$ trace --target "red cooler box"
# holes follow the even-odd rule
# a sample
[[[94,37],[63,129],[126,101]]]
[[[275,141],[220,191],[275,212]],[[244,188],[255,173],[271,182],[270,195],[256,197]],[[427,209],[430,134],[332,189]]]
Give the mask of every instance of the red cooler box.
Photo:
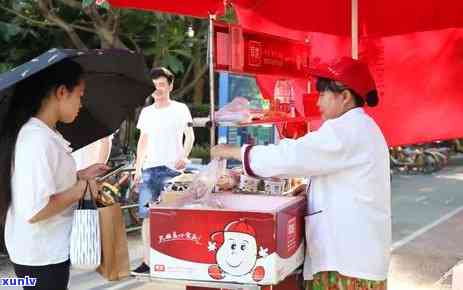
[[[293,197],[233,194],[216,194],[226,209],[198,209],[155,207],[150,209],[150,222],[151,244],[150,258],[151,276],[159,278],[245,283],[264,285],[274,285],[283,280],[304,262],[304,217],[306,210],[306,201],[304,196]]]

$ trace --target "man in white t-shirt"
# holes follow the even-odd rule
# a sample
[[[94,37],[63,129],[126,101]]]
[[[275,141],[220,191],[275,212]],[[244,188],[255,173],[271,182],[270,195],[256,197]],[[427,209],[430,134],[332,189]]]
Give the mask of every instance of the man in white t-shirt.
[[[185,104],[170,99],[170,93],[173,88],[174,75],[167,69],[161,67],[152,69],[151,74],[156,89],[153,95],[155,103],[144,108],[139,117],[137,127],[141,132],[137,149],[136,172],[135,180],[141,182],[139,200],[139,216],[144,219],[143,223],[142,236],[145,247],[144,260],[142,264],[131,273],[134,275],[149,273],[149,252],[150,248],[149,223],[149,203],[158,199],[165,181],[178,175],[185,167],[194,142],[194,131],[189,125],[192,121],[191,113]]]

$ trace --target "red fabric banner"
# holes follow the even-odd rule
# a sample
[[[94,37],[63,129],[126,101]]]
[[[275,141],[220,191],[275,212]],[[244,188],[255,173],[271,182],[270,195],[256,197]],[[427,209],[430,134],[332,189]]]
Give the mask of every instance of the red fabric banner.
[[[378,107],[367,110],[379,124],[390,146],[409,144],[463,137],[463,126],[458,126],[463,120],[463,28],[456,28],[379,38],[360,37],[360,58],[367,62],[374,75],[380,94],[380,103]],[[311,42],[311,60],[330,61],[334,58],[351,55],[350,38],[317,33],[292,30],[274,23],[265,18],[257,16],[250,11],[242,9],[239,13],[240,23],[245,27],[299,40],[309,38]],[[275,80],[269,77],[256,75],[258,83],[264,96],[272,94]],[[295,80],[295,92],[298,97],[303,99],[304,81]],[[312,99],[311,106],[315,105]]]
[[[383,89],[379,106],[369,111],[378,123],[390,145],[408,144],[461,137],[463,137],[463,109],[463,29],[448,29],[439,31],[427,32],[385,38],[378,40],[384,48]],[[374,71],[378,65],[370,62],[370,68]],[[377,76],[377,81],[381,76]]]

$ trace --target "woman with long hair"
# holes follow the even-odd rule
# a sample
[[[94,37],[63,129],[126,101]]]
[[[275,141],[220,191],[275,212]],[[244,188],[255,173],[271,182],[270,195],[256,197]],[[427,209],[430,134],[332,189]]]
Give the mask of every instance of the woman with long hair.
[[[70,235],[72,224],[72,215],[77,201],[82,198],[87,184],[97,190],[97,185],[94,178],[107,170],[106,165],[96,164],[78,172],[68,143],[56,129],[57,123],[72,123],[78,115],[85,89],[82,66],[72,60],[66,59],[52,65],[20,82],[16,86],[6,115],[0,122],[0,167],[3,171],[0,175],[0,215],[5,226],[5,243],[16,274],[20,278],[24,277],[37,278],[36,287],[31,289],[63,290],[68,288],[70,266],[69,259]]]

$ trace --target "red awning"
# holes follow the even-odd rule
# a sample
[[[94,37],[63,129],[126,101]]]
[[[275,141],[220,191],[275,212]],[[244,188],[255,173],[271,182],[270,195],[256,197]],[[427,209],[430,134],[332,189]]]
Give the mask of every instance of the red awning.
[[[359,33],[371,36],[387,36],[457,27],[463,27],[463,0],[447,0],[445,3],[433,0],[386,0],[380,1],[358,0],[359,18]],[[261,16],[284,27],[298,30],[322,32],[331,34],[351,36],[351,1],[327,0],[320,1],[300,0],[283,1],[279,0],[267,0],[258,2],[250,9]]]
[[[381,98],[379,107],[368,111],[378,123],[390,145],[396,145],[463,137],[463,126],[459,126],[463,117],[463,79],[461,75],[463,60],[463,0],[436,1],[432,0],[359,0],[359,23],[360,55],[362,59],[362,47],[367,51],[363,56],[374,72],[376,81],[380,88]],[[288,1],[274,0],[231,0],[237,9],[240,24],[245,28],[299,40],[309,38],[312,44],[312,56],[327,61],[331,59],[350,55],[351,13],[350,1],[328,0],[292,0]],[[177,0],[162,1],[148,0],[109,0],[113,6],[168,12],[205,18],[210,11],[222,11],[224,0],[199,0],[195,1]],[[272,89],[272,78],[257,76],[258,82],[264,94],[269,95]]]
[[[360,50],[367,49],[368,53],[363,59],[369,63],[371,69],[375,71],[376,81],[380,88],[381,97],[379,107],[367,110],[379,124],[390,146],[463,137],[463,126],[455,126],[463,121],[463,79],[461,75],[463,60],[463,28],[454,28],[385,37],[360,37]],[[298,40],[310,39],[312,47],[312,57],[327,61],[351,54],[349,37],[341,37],[318,33],[294,30],[276,24],[247,10],[239,10],[240,23],[246,28],[269,33]],[[266,76],[257,76],[258,82],[264,95],[271,94],[274,81]]]
[[[351,36],[351,1],[327,0],[292,0],[288,1],[274,0],[198,0],[194,1],[186,0],[170,0],[166,1],[148,0],[108,0],[114,7],[148,10],[206,18],[212,12],[222,13],[225,1],[231,3],[236,7],[247,9],[258,15],[279,25],[292,29],[304,31],[321,32],[329,34]],[[445,3],[433,0],[384,0],[380,1],[358,0],[359,18],[359,35],[386,36],[458,27],[463,27],[463,0],[446,0]]]
[[[154,0],[109,0],[110,4],[115,7],[145,10],[162,12],[203,18],[207,18],[210,13],[220,13],[223,9],[223,1],[215,0],[199,0],[195,1],[187,0],[166,0],[162,1]]]

